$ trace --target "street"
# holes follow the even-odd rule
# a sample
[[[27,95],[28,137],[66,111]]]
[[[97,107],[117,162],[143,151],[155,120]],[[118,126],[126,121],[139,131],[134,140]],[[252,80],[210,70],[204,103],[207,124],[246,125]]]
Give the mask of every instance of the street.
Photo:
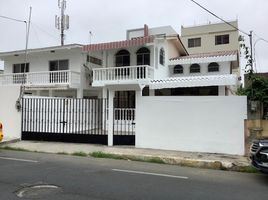
[[[35,153],[15,151],[0,150],[0,200],[27,199],[42,199],[59,200],[57,199],[83,200],[117,199],[158,200],[181,199],[186,200],[190,199],[221,200],[225,199],[227,200],[268,199],[268,176],[261,174],[253,174],[213,170],[181,167],[177,166],[110,159],[99,159],[88,157],[83,157],[55,154]]]

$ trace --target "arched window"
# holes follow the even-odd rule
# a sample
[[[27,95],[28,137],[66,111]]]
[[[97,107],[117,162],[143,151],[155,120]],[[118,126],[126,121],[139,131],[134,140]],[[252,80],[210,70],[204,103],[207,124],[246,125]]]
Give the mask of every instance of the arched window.
[[[115,65],[116,67],[125,66],[130,66],[130,53],[126,50],[121,50],[117,52],[115,56]]]
[[[190,67],[190,73],[200,73],[200,65],[198,64],[192,64]]]
[[[183,66],[179,65],[175,65],[177,66],[174,66],[173,71],[174,74],[182,74],[183,72]]]
[[[148,48],[144,47],[143,47],[139,49],[136,54],[137,54],[137,65],[150,65],[150,50]]]
[[[163,48],[160,49],[159,60],[160,64],[163,65],[165,64],[165,52]]]
[[[208,67],[208,72],[218,72],[219,70],[219,64],[215,62],[213,62],[209,64]]]

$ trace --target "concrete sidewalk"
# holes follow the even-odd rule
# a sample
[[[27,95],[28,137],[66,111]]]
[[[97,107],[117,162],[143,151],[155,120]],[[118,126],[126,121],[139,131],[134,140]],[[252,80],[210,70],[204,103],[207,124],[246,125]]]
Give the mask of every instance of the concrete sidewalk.
[[[174,164],[184,166],[218,169],[238,171],[246,171],[245,169],[250,166],[249,158],[242,156],[219,154],[200,153],[192,152],[170,151],[165,150],[143,149],[127,146],[120,146],[110,147],[102,145],[83,144],[69,143],[52,142],[28,141],[20,141],[13,143],[8,143],[0,144],[1,149],[7,147],[17,149],[24,149],[30,151],[35,151],[49,153],[60,153],[73,154],[79,152],[83,152],[89,154],[95,152],[99,152],[116,155],[123,156],[135,160],[147,160],[150,158],[156,158],[161,159],[163,163],[170,164]]]

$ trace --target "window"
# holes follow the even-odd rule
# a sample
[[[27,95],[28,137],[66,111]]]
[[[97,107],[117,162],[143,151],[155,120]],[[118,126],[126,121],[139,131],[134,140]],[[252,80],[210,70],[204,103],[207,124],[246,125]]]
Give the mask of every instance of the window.
[[[192,39],[188,39],[188,48],[199,47],[201,46],[201,38],[190,38]]]
[[[69,68],[69,60],[52,60],[54,61],[49,61],[49,70],[52,71],[68,70]]]
[[[126,50],[120,50],[115,56],[115,63],[116,67],[126,66],[130,66],[130,53]]]
[[[174,66],[173,73],[176,74],[182,74],[183,72],[183,66],[179,65],[175,65],[177,66]]]
[[[29,72],[29,63],[26,63],[26,69],[25,67],[25,63],[21,63],[19,64],[14,64],[13,67],[13,73],[22,73]]]
[[[25,73],[29,72],[29,63],[26,63],[26,67],[25,68],[25,63],[20,63],[18,64],[14,64],[13,67],[13,74],[14,72],[13,79],[13,83],[16,84],[22,84],[26,83],[26,76],[25,74],[21,74],[21,73]]]
[[[50,74],[50,83],[64,83],[68,82],[68,73],[66,72],[57,72],[59,71],[68,70],[69,68],[69,60],[52,60],[54,61],[49,61],[49,70],[51,71]]]
[[[161,48],[160,51],[159,60],[161,65],[164,65],[165,63],[165,52],[163,48]]]
[[[215,62],[211,63],[208,65],[208,72],[218,72],[219,70],[219,64]]]
[[[137,52],[136,55],[137,53],[137,65],[150,65],[150,50],[148,48],[142,47],[144,48],[140,48]]]
[[[200,65],[198,64],[192,64],[190,67],[190,73],[200,73]]]
[[[215,36],[215,45],[228,44],[229,44],[229,34],[225,34],[227,35],[221,35]]]

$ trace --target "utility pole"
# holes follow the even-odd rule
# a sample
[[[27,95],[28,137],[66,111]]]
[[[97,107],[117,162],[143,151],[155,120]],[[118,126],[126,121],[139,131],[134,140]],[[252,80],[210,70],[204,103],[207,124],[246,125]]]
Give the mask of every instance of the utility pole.
[[[61,10],[61,15],[59,16],[56,15],[55,18],[55,26],[59,31],[60,29],[61,45],[64,45],[64,41],[65,37],[64,31],[69,29],[69,16],[64,14],[66,7],[66,0],[58,0],[58,6]]]
[[[253,31],[250,31],[250,34],[248,35],[250,40],[250,53],[251,51],[250,56],[250,68],[251,66],[250,72],[253,73],[253,52],[252,39],[252,35]]]

